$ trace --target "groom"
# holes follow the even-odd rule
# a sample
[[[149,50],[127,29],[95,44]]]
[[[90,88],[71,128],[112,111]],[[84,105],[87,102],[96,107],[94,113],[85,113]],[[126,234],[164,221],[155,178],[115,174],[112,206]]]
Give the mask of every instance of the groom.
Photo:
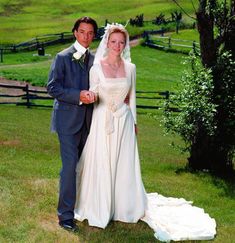
[[[51,127],[53,131],[57,132],[60,144],[60,151],[62,163],[62,168],[60,174],[60,181],[59,194],[58,211],[59,225],[65,229],[75,230],[76,226],[74,222],[74,208],[76,197],[76,166],[87,138],[89,131],[91,120],[93,106],[92,104],[95,100],[94,92],[88,91],[89,87],[89,70],[93,63],[94,57],[89,51],[89,46],[94,38],[97,31],[97,25],[96,21],[89,17],[83,17],[76,21],[72,30],[76,40],[74,44],[68,48],[57,54],[51,68],[47,88],[49,94],[55,98],[53,107]]]

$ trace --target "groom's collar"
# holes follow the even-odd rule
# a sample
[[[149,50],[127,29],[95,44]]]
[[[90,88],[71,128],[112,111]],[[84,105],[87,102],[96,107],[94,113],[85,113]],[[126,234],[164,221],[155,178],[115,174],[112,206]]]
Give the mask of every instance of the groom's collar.
[[[86,48],[84,47],[76,40],[74,44],[74,48],[77,49],[75,50],[83,54],[87,51],[85,50],[89,50],[89,48]]]

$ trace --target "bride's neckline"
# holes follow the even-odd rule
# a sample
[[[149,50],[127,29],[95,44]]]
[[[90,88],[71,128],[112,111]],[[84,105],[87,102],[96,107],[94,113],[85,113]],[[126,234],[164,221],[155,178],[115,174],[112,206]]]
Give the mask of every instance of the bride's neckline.
[[[115,68],[115,65],[111,64],[112,63],[104,62],[100,61],[99,63],[101,68],[101,71],[105,79],[125,79],[126,77],[126,72],[125,63],[122,59]],[[107,66],[113,71],[110,76],[107,76],[106,77],[104,69],[106,65],[107,68]],[[122,65],[123,65],[124,71],[124,76],[117,76],[118,72]]]

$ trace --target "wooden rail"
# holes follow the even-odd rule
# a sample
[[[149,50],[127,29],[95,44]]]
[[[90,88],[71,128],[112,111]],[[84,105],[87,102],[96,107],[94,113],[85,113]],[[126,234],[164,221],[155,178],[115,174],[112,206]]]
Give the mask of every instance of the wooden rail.
[[[199,53],[200,49],[199,45],[200,44],[195,41],[186,40],[173,38],[169,37],[161,36],[154,36],[154,38],[151,37],[151,33],[149,32],[145,32],[145,37],[144,35],[145,41],[144,45],[154,48],[167,49],[173,49],[177,50],[179,47],[183,52],[183,50],[187,53],[191,50],[192,50],[196,53]]]
[[[43,107],[52,107],[52,105],[45,105],[35,104],[31,101],[36,100],[52,100],[54,99],[50,96],[49,95],[46,90],[37,90],[29,88],[29,86],[28,84],[24,85],[12,85],[0,83],[0,88],[3,88],[13,90],[19,90],[23,91],[19,94],[10,94],[6,92],[2,93],[1,91],[0,94],[0,98],[12,98],[12,99],[16,98],[20,98],[20,101],[0,101],[0,104],[13,104],[27,106],[28,108],[32,106]]]
[[[27,108],[34,107],[53,107],[52,103],[50,104],[39,104],[35,103],[35,101],[40,100],[47,100],[49,101],[54,99],[47,93],[46,89],[42,90],[38,90],[30,88],[28,84],[24,85],[12,85],[0,83],[0,105],[3,104],[14,104],[29,107]],[[157,100],[162,99],[160,100],[165,100],[169,99],[171,93],[168,91],[136,91],[136,96],[137,100]],[[156,104],[152,105],[148,103],[149,104],[137,104],[137,108],[146,109],[158,109],[163,107],[161,106]],[[4,88],[5,89],[13,90],[13,89],[23,91],[19,94],[15,94],[11,92],[2,92]],[[177,109],[175,108],[170,108],[170,110],[177,111]],[[9,101],[4,101],[4,98],[9,99],[11,100]],[[14,99],[18,99],[19,100],[14,100]],[[3,98],[2,102],[1,98]]]

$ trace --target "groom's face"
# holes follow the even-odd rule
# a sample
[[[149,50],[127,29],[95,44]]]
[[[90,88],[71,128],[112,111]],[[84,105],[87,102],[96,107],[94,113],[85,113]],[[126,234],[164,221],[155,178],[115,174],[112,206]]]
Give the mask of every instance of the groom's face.
[[[80,23],[80,24],[77,30],[74,31],[74,34],[77,40],[83,47],[88,48],[93,39],[95,35],[94,30],[94,28],[92,24],[84,23]]]

